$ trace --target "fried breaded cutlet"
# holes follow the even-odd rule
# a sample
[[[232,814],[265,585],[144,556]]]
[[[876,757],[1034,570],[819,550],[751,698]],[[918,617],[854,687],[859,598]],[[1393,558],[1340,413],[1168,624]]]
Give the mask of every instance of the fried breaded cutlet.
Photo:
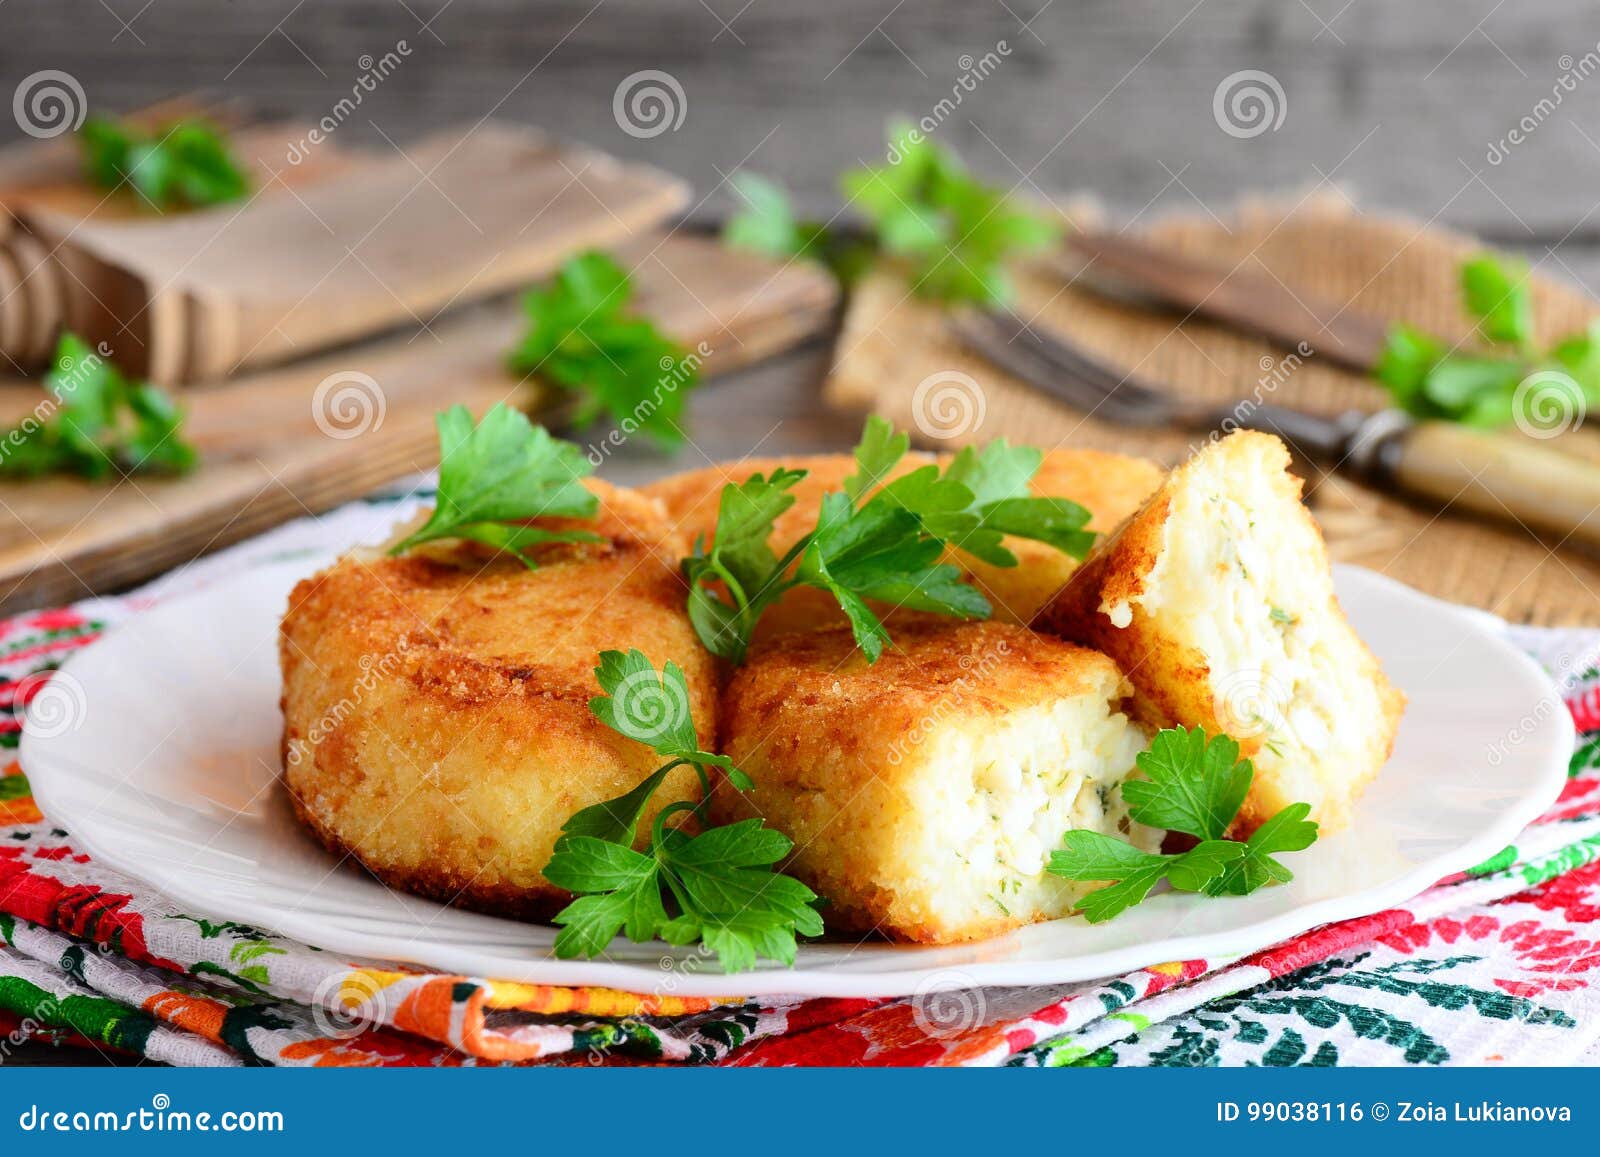
[[[1254,783],[1235,828],[1245,834],[1290,802],[1311,803],[1311,817],[1329,830],[1345,825],[1356,799],[1390,754],[1405,701],[1346,619],[1336,599],[1326,545],[1301,496],[1302,481],[1289,472],[1290,454],[1278,438],[1258,432],[1237,432],[1203,450],[1170,474],[1149,503],[1114,537],[1101,543],[1035,621],[1037,627],[1103,651],[1119,662],[1136,689],[1135,708],[1154,726],[1178,724],[1231,734],[1256,764]]]
[[[769,476],[776,468],[803,469],[809,473],[791,491],[797,501],[776,521],[770,543],[779,556],[814,527],[824,494],[839,490],[858,467],[850,455],[822,455],[775,459],[746,459],[671,476],[643,488],[640,492],[661,499],[674,523],[690,541],[713,539],[723,486],[740,483],[757,473]],[[1145,459],[1087,449],[1059,449],[1046,453],[1031,485],[1033,495],[1071,498],[1091,511],[1089,529],[1108,533],[1140,506],[1161,482],[1162,469]],[[1079,561],[1047,544],[1007,535],[1005,544],[1020,560],[1016,568],[997,567],[952,549],[949,561],[961,567],[992,604],[996,621],[1024,624],[1073,571]],[[803,587],[788,592],[763,618],[755,634],[757,641],[790,631],[837,625],[846,621],[835,600],[815,588]],[[899,462],[886,481],[931,463],[945,467],[951,458],[910,454]],[[923,614],[878,607],[890,624],[927,617]]]
[[[1067,915],[1091,884],[1076,884],[1043,872],[1049,855],[1069,828],[1090,828],[1151,848],[1161,834],[1129,823],[1117,785],[1132,771],[1147,734],[1119,709],[1128,687],[1114,663],[1103,655],[1008,624],[943,621],[904,625],[877,663],[869,666],[845,628],[782,636],[757,649],[723,694],[723,749],[756,783],[745,795],[719,786],[711,811],[719,822],[759,815],[796,842],[788,870],[829,899],[824,918],[843,929],[880,932],[902,941],[944,944],[995,935],[1028,923]]]
[[[653,499],[589,480],[601,503],[595,520],[541,520],[540,526],[589,529],[602,537],[599,543],[558,543],[539,548],[537,569],[470,544],[434,543],[396,559],[371,551],[351,555],[295,587],[281,630],[285,779],[297,814],[331,849],[352,855],[389,885],[465,907],[524,918],[546,918],[568,899],[541,876],[563,823],[577,810],[628,791],[661,763],[653,751],[612,731],[589,713],[588,700],[601,692],[593,672],[600,650],[639,648],[657,665],[673,660],[684,670],[702,745],[713,741],[716,722],[713,661],[699,644],[684,611],[685,589],[676,567],[685,546]],[[687,767],[675,771],[659,801],[698,797],[697,776]]]

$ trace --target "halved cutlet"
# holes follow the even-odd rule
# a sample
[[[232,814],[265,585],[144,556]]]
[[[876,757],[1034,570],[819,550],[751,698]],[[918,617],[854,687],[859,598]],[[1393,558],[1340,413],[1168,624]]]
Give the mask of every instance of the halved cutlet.
[[[1312,818],[1330,830],[1347,824],[1353,804],[1390,754],[1405,702],[1339,608],[1323,537],[1301,500],[1302,481],[1289,472],[1290,456],[1282,441],[1270,435],[1241,430],[1204,449],[1170,474],[1159,490],[1116,536],[1102,542],[1035,620],[1035,627],[1104,651],[1122,665],[1136,690],[1135,707],[1150,724],[1195,726],[1232,735],[1257,766],[1254,782],[1235,829],[1247,833],[1285,805],[1302,800],[1312,805]]]
[[[956,942],[994,935],[1031,922],[1067,915],[1092,884],[1073,883],[1043,872],[1049,856],[1069,828],[1088,828],[1134,841],[1149,850],[1161,834],[1130,823],[1117,785],[1132,771],[1148,735],[1120,710],[1128,684],[1106,656],[1007,624],[945,622],[904,624],[877,664],[867,664],[846,628],[782,636],[757,649],[722,696],[722,748],[756,783],[745,795],[719,786],[712,809],[719,822],[759,815],[796,842],[788,869],[829,901],[823,916],[834,925],[922,943]]]

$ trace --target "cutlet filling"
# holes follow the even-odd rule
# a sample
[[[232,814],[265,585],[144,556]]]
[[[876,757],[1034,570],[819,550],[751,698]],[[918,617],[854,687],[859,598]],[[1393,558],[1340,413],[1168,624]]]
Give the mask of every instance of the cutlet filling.
[[[1288,797],[1320,807],[1325,799],[1347,794],[1351,770],[1369,764],[1372,728],[1385,714],[1379,688],[1367,675],[1372,662],[1337,608],[1323,547],[1282,469],[1265,469],[1256,454],[1212,452],[1197,459],[1185,485],[1174,487],[1158,559],[1133,600],[1103,607],[1115,626],[1128,626],[1135,602],[1163,634],[1205,656],[1217,723],[1236,738],[1260,740],[1257,766],[1281,779]]]
[[[1140,841],[1160,836],[1131,824],[1117,787],[1132,769],[1147,740],[1143,731],[1105,699],[1087,695],[1008,713],[1003,720],[981,728],[951,727],[931,735],[915,754],[923,763],[914,780],[919,792],[904,861],[907,876],[918,881],[941,880],[936,901],[952,924],[983,916],[1028,917],[1064,915],[1084,888],[1043,873],[1049,856],[1069,828],[1086,828]]]

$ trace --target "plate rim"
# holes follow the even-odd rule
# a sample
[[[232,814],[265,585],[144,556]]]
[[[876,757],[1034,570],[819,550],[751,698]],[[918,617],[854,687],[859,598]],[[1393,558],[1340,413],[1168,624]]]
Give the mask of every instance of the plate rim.
[[[772,965],[734,974],[696,968],[655,968],[644,962],[515,957],[493,947],[467,947],[362,931],[325,915],[305,915],[271,901],[238,894],[223,913],[204,895],[204,875],[192,887],[183,873],[152,879],[135,856],[108,849],[93,831],[63,823],[75,844],[104,866],[143,883],[179,907],[256,925],[331,954],[397,961],[458,975],[558,986],[597,986],[633,992],[699,997],[823,997],[894,998],[922,992],[941,975],[960,986],[1005,987],[1075,983],[1121,975],[1167,962],[1201,959],[1220,964],[1270,947],[1319,926],[1370,915],[1410,900],[1449,875],[1475,866],[1514,842],[1514,837],[1553,804],[1567,781],[1565,762],[1551,758],[1538,776],[1477,835],[1375,887],[1307,902],[1281,913],[1222,930],[1169,937],[1045,960],[980,960],[863,972],[839,971],[823,961],[800,969]],[[1503,621],[1484,611],[1441,600],[1367,568],[1336,563],[1334,577],[1369,584],[1389,598],[1426,602],[1458,618],[1467,629],[1560,695],[1555,679],[1505,636]],[[306,577],[338,555],[301,556],[258,567],[168,599],[113,626],[98,641],[137,627],[144,619],[202,599],[218,599],[243,586]],[[24,730],[17,754],[43,814],[60,815],[49,772],[36,776],[28,764],[49,768],[51,738]],[[1536,729],[1559,729],[1569,750],[1576,733],[1569,711],[1550,712]],[[59,670],[88,661],[93,645],[68,656]],[[480,917],[519,926],[526,923],[475,912]],[[388,885],[367,874],[367,883],[387,889]],[[937,946],[907,946],[908,952]]]

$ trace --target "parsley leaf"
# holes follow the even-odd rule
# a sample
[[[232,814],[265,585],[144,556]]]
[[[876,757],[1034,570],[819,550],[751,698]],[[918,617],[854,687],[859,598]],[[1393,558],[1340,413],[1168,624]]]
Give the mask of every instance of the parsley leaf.
[[[881,492],[857,509],[844,492],[824,496],[816,530],[811,536],[796,571],[797,581],[832,593],[849,618],[856,642],[871,662],[876,660],[889,640],[888,633],[865,600],[878,599],[904,608],[946,614],[961,618],[987,618],[992,608],[978,590],[963,582],[961,569],[937,561],[944,553],[944,541],[927,535],[915,514],[882,497]]]
[[[1122,840],[1093,830],[1072,829],[1063,836],[1063,848],[1052,853],[1047,871],[1073,881],[1115,881],[1083,896],[1078,909],[1091,923],[1102,922],[1143,901],[1162,879],[1176,890],[1216,896],[1248,894],[1265,885],[1290,881],[1294,873],[1272,857],[1277,853],[1302,850],[1317,839],[1317,824],[1308,820],[1310,804],[1290,804],[1260,826],[1245,842],[1223,838],[1247,795],[1253,775],[1252,761],[1238,759],[1238,743],[1224,734],[1208,739],[1203,729],[1178,727],[1157,732],[1149,749],[1136,759],[1146,778],[1125,780],[1121,788],[1135,822],[1193,835],[1200,841],[1186,853],[1147,853]]]
[[[1392,327],[1372,373],[1388,390],[1398,407],[1419,418],[1447,420],[1485,429],[1504,427],[1522,416],[1541,429],[1553,421],[1568,421],[1600,403],[1600,327],[1593,326],[1541,350],[1535,343],[1532,300],[1524,268],[1482,253],[1463,262],[1460,275],[1464,311],[1475,321],[1478,334],[1493,347],[1488,352],[1456,350],[1443,340],[1405,324]],[[1530,392],[1521,388],[1532,378],[1537,388]]]
[[[986,185],[969,174],[956,156],[910,125],[891,126],[890,164],[849,171],[841,177],[842,192],[873,222],[881,249],[911,262],[914,289],[924,296],[948,302],[974,302],[986,305],[1006,304],[1015,295],[1005,266],[1013,256],[1047,247],[1059,238],[1060,227],[1044,216],[1015,206],[1002,190]]]
[[[792,965],[798,936],[822,934],[815,894],[805,884],[768,868],[788,854],[793,842],[755,818],[690,834],[665,822],[680,813],[700,820],[712,787],[709,768],[721,768],[734,788],[749,790],[753,784],[727,757],[699,750],[682,670],[669,661],[658,673],[641,652],[603,652],[595,674],[606,694],[590,701],[591,713],[624,737],[645,743],[671,760],[623,796],[582,809],[569,819],[543,874],[551,883],[577,895],[554,919],[560,929],[554,948],[560,958],[600,955],[619,933],[638,943],[658,937],[674,945],[701,943],[731,972],[749,969],[762,957]],[[702,802],[676,801],[657,812],[644,852],[634,849],[638,824],[648,803],[673,769],[688,763],[701,779]]]
[[[1003,437],[981,448],[964,447],[941,473],[931,465],[906,474],[883,488],[882,497],[917,514],[927,532],[995,566],[1018,566],[1018,558],[1001,541],[1006,534],[1041,541],[1080,559],[1086,556],[1096,536],[1084,528],[1091,516],[1088,510],[1064,497],[1033,497],[1029,484],[1042,463],[1043,453],[1034,447],[1010,445]],[[901,444],[884,442],[884,429],[892,430],[886,421],[871,418],[856,456],[862,471],[846,483],[867,477],[882,478],[906,450]]]
[[[1203,892],[1245,854],[1245,844],[1223,840],[1206,840],[1187,852],[1175,854],[1146,853],[1112,836],[1088,830],[1071,830],[1063,837],[1064,848],[1052,852],[1047,871],[1064,878],[1080,881],[1116,880],[1115,884],[1087,893],[1079,903],[1079,911],[1092,923],[1100,923],[1143,901],[1156,884],[1165,879],[1178,891]]]
[[[726,223],[723,236],[728,244],[778,257],[798,257],[825,262],[845,286],[854,283],[879,252],[904,261],[909,268],[915,292],[938,301],[1004,305],[1015,295],[1006,268],[1014,256],[1047,247],[1059,239],[1060,227],[1049,217],[1018,206],[1001,190],[972,177],[953,152],[938,145],[912,125],[891,125],[887,165],[863,167],[840,175],[840,190],[871,221],[872,238],[865,242],[825,223],[799,220],[785,191],[773,181],[747,174],[736,175],[731,183],[744,204]]]
[[[663,756],[703,767],[716,766],[725,769],[741,791],[751,786],[743,772],[734,767],[729,757],[700,749],[691,713],[687,683],[682,669],[669,659],[658,675],[646,655],[634,648],[625,653],[613,650],[601,652],[595,674],[605,695],[591,699],[589,709],[606,726],[628,738],[644,743]]]
[[[580,395],[575,425],[587,426],[605,412],[628,433],[639,430],[662,445],[677,445],[683,438],[681,423],[687,396],[698,382],[700,360],[666,336],[650,321],[626,311],[633,291],[627,273],[604,253],[589,251],[570,259],[546,287],[530,290],[523,299],[529,329],[508,356],[511,369],[525,375],[535,374],[557,387]]]
[[[176,207],[199,207],[237,200],[249,191],[249,179],[231,154],[225,137],[219,129],[198,121],[177,121],[149,132],[102,117],[89,117],[78,131],[87,176],[97,187],[115,189],[125,182],[158,211]]]
[[[1297,851],[1310,846],[1317,839],[1318,825],[1308,819],[1310,804],[1296,803],[1287,806],[1263,823],[1242,846],[1244,855],[1228,865],[1224,873],[1211,881],[1205,890],[1210,895],[1245,895],[1269,883],[1283,883],[1292,879],[1292,872],[1273,858],[1273,853]]]
[[[1526,284],[1527,271],[1524,266],[1504,263],[1489,254],[1482,254],[1465,261],[1459,270],[1465,309],[1478,319],[1478,329],[1489,342],[1526,346],[1533,339],[1533,316],[1531,295]]]
[[[34,414],[0,436],[0,476],[35,477],[49,473],[72,473],[97,481],[112,474],[153,473],[179,474],[190,470],[199,459],[194,448],[182,438],[184,413],[161,389],[144,382],[127,380],[112,364],[80,338],[68,332],[60,338],[46,385],[50,397],[35,408]]]
[[[884,483],[893,469],[909,451],[910,437],[905,433],[896,433],[892,423],[876,414],[868,417],[861,437],[853,453],[857,466],[857,472],[847,477],[844,483],[846,493],[852,502],[858,501],[868,492]]]
[[[723,241],[730,246],[780,259],[793,258],[816,261],[828,267],[842,285],[851,286],[870,266],[874,249],[870,242],[832,228],[825,222],[798,220],[786,191],[773,180],[742,172],[731,177],[731,184],[744,204],[730,216],[723,229]]]
[[[502,403],[493,407],[475,427],[467,407],[457,405],[437,415],[441,454],[436,506],[425,524],[390,550],[395,556],[423,543],[448,538],[470,539],[515,555],[532,569],[532,548],[551,542],[598,541],[598,536],[587,531],[550,529],[526,524],[535,518],[592,518],[599,502],[581,481],[593,468],[579,447],[552,438],[544,428],[532,425],[526,416]]]
[[[1147,778],[1126,780],[1121,789],[1133,819],[1141,824],[1182,832],[1204,840],[1222,838],[1247,795],[1253,775],[1252,761],[1239,759],[1239,744],[1224,733],[1209,739],[1201,728],[1186,729],[1182,726],[1157,732],[1148,750],[1137,756],[1137,765]]]
[[[723,487],[713,544],[697,541],[692,556],[683,560],[683,571],[690,588],[687,611],[701,643],[717,656],[742,663],[751,635],[764,610],[794,584],[787,582],[784,574],[796,555],[795,551],[781,564],[768,544],[776,518],[795,503],[791,489],[807,472],[780,468],[767,477],[757,473],[739,484]]]

